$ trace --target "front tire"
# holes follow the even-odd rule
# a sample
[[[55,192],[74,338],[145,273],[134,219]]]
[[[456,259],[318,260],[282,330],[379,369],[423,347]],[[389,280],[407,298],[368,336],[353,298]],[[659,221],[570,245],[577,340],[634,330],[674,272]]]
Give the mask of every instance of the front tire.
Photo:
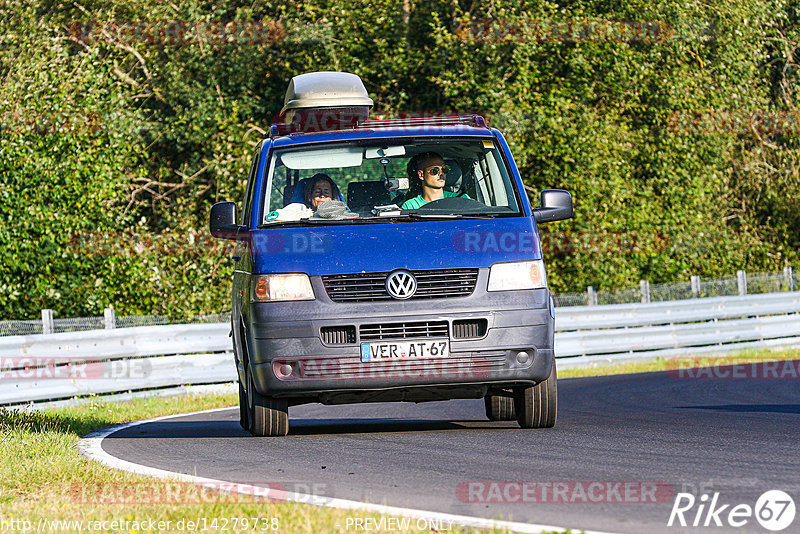
[[[512,421],[517,419],[514,404],[514,399],[510,397],[499,395],[488,394],[484,397],[486,414],[487,418],[491,421]]]
[[[252,435],[258,437],[269,437],[286,436],[288,432],[288,404],[286,400],[275,399],[261,395],[256,391],[251,371],[247,370],[248,382],[247,395],[249,430]]]
[[[554,359],[550,375],[546,380],[534,386],[514,389],[514,404],[518,422],[521,428],[550,428],[555,425],[557,417],[557,380],[556,363]]]

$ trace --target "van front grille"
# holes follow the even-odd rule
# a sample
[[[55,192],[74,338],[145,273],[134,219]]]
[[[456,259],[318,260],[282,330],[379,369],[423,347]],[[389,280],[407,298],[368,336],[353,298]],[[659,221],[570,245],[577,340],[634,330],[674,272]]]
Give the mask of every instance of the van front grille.
[[[359,327],[360,341],[367,341],[389,339],[426,338],[448,338],[448,325],[447,321],[429,321],[427,322],[418,322],[396,323],[362,325]]]
[[[386,292],[385,283],[389,272],[379,272],[377,273],[360,273],[322,276],[322,281],[328,295],[334,302],[362,302],[395,300]],[[474,290],[478,275],[478,269],[437,269],[429,270],[411,271],[417,280],[417,291],[410,299],[424,299],[458,297],[469,296]]]
[[[453,320],[452,335],[454,339],[482,338],[486,333],[489,322],[485,319],[468,319],[464,320]]]
[[[322,327],[320,330],[321,338],[322,342],[331,345],[335,345],[354,344],[356,341],[356,329],[354,325],[342,326]]]

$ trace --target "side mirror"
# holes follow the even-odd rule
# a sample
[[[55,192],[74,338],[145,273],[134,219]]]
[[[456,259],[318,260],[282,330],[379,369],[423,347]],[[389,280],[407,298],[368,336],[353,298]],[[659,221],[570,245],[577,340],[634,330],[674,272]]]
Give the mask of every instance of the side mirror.
[[[573,208],[572,197],[568,191],[559,189],[548,189],[542,191],[540,195],[541,203],[541,207],[533,210],[533,214],[534,218],[537,223],[544,223],[568,219],[574,216]]]
[[[225,239],[236,240],[243,227],[236,225],[236,204],[233,202],[220,202],[213,205],[210,214],[210,228],[211,234],[215,237]]]

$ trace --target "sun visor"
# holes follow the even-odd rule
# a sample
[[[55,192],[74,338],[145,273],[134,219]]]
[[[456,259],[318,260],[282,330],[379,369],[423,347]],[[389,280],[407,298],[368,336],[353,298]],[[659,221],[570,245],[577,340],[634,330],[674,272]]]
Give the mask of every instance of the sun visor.
[[[358,167],[363,163],[363,149],[354,147],[344,147],[342,148],[318,149],[311,150],[290,152],[282,154],[281,159],[281,163],[290,169],[310,169],[333,168]]]

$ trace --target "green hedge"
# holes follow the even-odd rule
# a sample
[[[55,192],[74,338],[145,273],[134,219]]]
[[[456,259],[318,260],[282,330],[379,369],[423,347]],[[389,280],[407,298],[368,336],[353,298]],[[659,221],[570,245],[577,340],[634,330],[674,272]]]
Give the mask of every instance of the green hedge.
[[[7,0],[0,8],[0,216],[0,318],[35,318],[42,307],[54,308],[57,316],[95,315],[110,304],[121,314],[166,313],[175,317],[226,310],[231,272],[228,245],[211,241],[206,230],[208,210],[215,201],[241,199],[251,150],[280,108],[289,77],[316,70],[345,70],[361,75],[376,103],[376,113],[480,111],[505,132],[531,194],[546,187],[564,187],[575,194],[576,219],[542,227],[551,285],[557,291],[630,286],[645,278],[655,283],[731,273],[738,269],[775,270],[797,261],[800,231],[797,96],[798,18],[795,3],[751,0],[703,5],[674,0],[619,3],[601,1],[494,3],[419,0],[363,2],[336,0],[294,4],[283,2],[187,2],[47,1],[32,7],[19,0]],[[204,39],[147,36],[172,21],[195,23],[219,21],[263,22],[262,42],[224,42],[207,33]],[[139,21],[139,37],[129,32],[125,21]]]

